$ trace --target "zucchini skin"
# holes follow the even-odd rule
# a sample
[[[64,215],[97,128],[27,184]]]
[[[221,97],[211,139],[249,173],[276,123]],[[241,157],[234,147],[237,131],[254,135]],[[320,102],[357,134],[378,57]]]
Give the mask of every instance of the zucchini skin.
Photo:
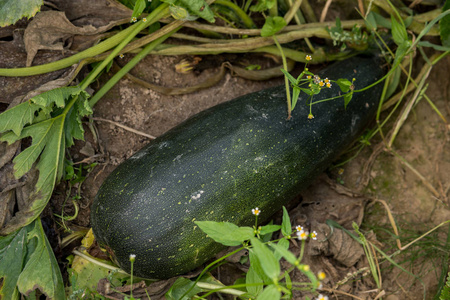
[[[253,226],[254,220],[251,209],[257,207],[262,211],[257,220],[264,222],[322,173],[354,139],[358,137],[375,115],[382,87],[378,85],[355,95],[345,110],[342,98],[313,105],[314,119],[308,119],[309,107],[304,104],[307,98],[302,93],[291,119],[287,120],[285,85],[246,95],[218,105],[197,114],[153,141],[120,165],[110,174],[100,188],[91,208],[91,222],[94,234],[99,243],[108,248],[121,268],[130,272],[129,254],[135,254],[134,274],[141,277],[163,279],[186,273],[203,264],[224,248],[207,236],[195,225],[193,221],[226,221],[242,226]],[[379,79],[384,75],[379,58],[371,57],[356,57],[336,63],[317,74],[321,77],[355,79],[356,90],[365,87]],[[314,101],[338,95],[339,87],[335,83],[331,88],[322,90],[320,94],[315,96]]]

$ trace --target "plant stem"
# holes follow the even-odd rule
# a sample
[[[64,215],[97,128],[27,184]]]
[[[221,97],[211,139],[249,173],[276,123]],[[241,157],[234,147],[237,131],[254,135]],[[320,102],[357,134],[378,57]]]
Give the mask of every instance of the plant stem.
[[[131,60],[118,72],[90,99],[89,103],[92,108],[103,95],[107,92],[127,73],[141,60],[148,54],[158,45],[167,39],[171,34],[182,28],[179,26],[177,28],[159,38],[155,40],[149,44]],[[175,25],[180,25],[185,21],[175,21]]]
[[[238,6],[232,2],[231,1],[223,0],[215,0],[213,4],[221,5],[227,7],[237,14],[236,15],[240,18],[245,27],[250,28],[256,28],[256,26],[251,18]]]
[[[204,289],[213,290],[217,290],[223,293],[229,294],[231,295],[240,296],[246,293],[244,292],[239,290],[228,288],[225,286],[203,282],[198,282],[196,285],[201,288]]]
[[[291,98],[289,85],[289,81],[286,75],[285,78],[285,84],[287,101],[288,115],[287,120],[291,119],[291,113],[292,109],[291,102]],[[288,73],[289,71],[288,70],[286,58],[283,52],[283,50],[281,46],[277,40],[275,36],[273,36],[273,39],[280,52],[282,59],[283,63],[283,67]]]
[[[80,87],[85,90],[89,85],[98,75],[110,62],[115,57],[119,54],[122,49],[142,30],[144,29],[162,17],[168,14],[168,4],[162,4],[155,9],[148,17],[147,23],[142,20],[135,25],[137,25],[120,43],[102,63],[95,68],[83,82]]]

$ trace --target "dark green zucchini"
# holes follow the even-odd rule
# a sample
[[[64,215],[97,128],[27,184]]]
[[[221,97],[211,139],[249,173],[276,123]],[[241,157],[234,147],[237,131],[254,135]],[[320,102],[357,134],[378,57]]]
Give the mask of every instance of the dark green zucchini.
[[[310,183],[355,139],[374,116],[381,90],[381,84],[361,93],[356,93],[345,110],[343,98],[318,104],[313,107],[314,119],[308,119],[309,107],[305,105],[306,97],[300,98],[291,119],[287,120],[285,87],[281,86],[246,95],[203,111],[159,137],[116,168],[101,186],[91,209],[92,226],[96,239],[111,250],[121,268],[130,272],[129,254],[136,254],[134,266],[135,275],[150,278],[167,278],[187,272],[211,259],[223,247],[209,238],[194,224],[195,220],[229,221],[239,225],[251,225],[255,222],[251,209],[257,206],[262,211],[258,220],[265,221]],[[384,76],[378,59],[356,57],[332,65],[318,74],[322,77],[355,79],[356,89],[363,88]],[[314,100],[335,96],[340,92],[336,84],[332,88],[323,90]]]

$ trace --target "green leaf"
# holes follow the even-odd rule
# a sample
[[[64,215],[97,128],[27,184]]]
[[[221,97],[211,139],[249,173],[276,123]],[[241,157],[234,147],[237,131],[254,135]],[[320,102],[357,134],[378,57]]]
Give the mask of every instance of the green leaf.
[[[285,271],[284,276],[285,274],[286,288],[289,290],[293,289],[292,288],[292,281],[288,272],[289,271]]]
[[[87,102],[87,93],[77,88],[62,88],[47,92],[31,99],[36,104],[43,108],[47,108],[50,112],[50,107],[55,103],[58,107],[65,104],[61,97],[71,98],[69,107],[52,118],[37,122],[23,128],[18,136],[12,131],[7,132],[0,137],[0,141],[5,141],[10,144],[16,141],[30,136],[32,140],[32,144],[13,159],[15,178],[19,178],[34,168],[39,171],[39,176],[34,189],[29,195],[27,202],[29,205],[20,210],[8,224],[1,231],[2,234],[8,234],[15,230],[32,222],[42,211],[45,207],[53,191],[55,185],[63,175],[64,162],[64,155],[66,144],[73,145],[73,138],[83,139],[83,131],[80,117],[92,111]],[[21,125],[25,122],[26,117],[21,118],[19,117]]]
[[[342,92],[347,93],[350,89],[351,84],[352,86],[352,82],[347,79],[343,78],[341,78],[336,81],[336,82],[340,88]]]
[[[292,228],[290,218],[287,210],[283,205],[283,214],[281,231],[284,237],[289,236],[292,234]]]
[[[406,29],[401,23],[397,22],[393,15],[392,17],[391,15],[391,19],[392,29],[391,27],[392,35],[393,39],[395,43],[399,46],[401,45],[408,40]]]
[[[134,5],[132,16],[132,18],[138,18],[142,13],[145,10],[146,6],[146,0],[136,0],[135,4]]]
[[[315,94],[314,93],[311,89],[301,88],[300,89],[300,90],[311,96]]]
[[[299,97],[301,90],[299,87],[295,86],[293,88],[292,102],[291,106],[291,110],[293,110],[295,107]]]
[[[271,36],[275,34],[286,26],[286,22],[283,17],[277,16],[273,17],[269,16],[268,18],[267,16],[265,23],[262,28],[261,31],[261,35],[262,37],[266,37]]]
[[[369,31],[376,31],[377,29],[377,24],[373,11],[370,11],[370,12],[365,19],[366,26]]]
[[[441,41],[443,46],[448,47],[450,47],[450,15],[446,15],[440,20],[439,25],[440,35]],[[442,9],[442,13],[450,9],[450,1],[446,0],[444,5]]]
[[[349,104],[351,100],[353,95],[353,90],[352,92],[348,93],[343,96],[344,100],[344,107],[346,108],[348,104]]]
[[[19,0],[21,1],[13,0],[0,0],[0,27],[8,26],[16,23],[16,22],[24,17],[29,18],[33,17],[36,13],[40,11],[40,8],[43,4],[43,0]]]
[[[169,290],[165,295],[166,299],[169,300],[187,300],[191,299],[197,294],[203,291],[202,290],[202,289],[197,286],[194,282],[189,280],[189,279],[183,277],[179,277],[175,282]],[[188,292],[183,298],[182,296],[189,290],[189,294]]]
[[[7,110],[0,114],[0,133],[2,133],[10,130],[13,131],[16,136],[19,136],[24,126],[31,123],[35,117],[35,112],[42,108],[40,106],[35,104],[30,101],[26,101]]]
[[[390,29],[392,28],[392,25],[390,20],[386,18],[385,18],[379,14],[372,11],[368,14],[371,15],[373,15],[373,17],[377,25]]]
[[[253,5],[250,7],[250,11],[257,12],[262,12],[270,9],[276,4],[276,0],[258,0],[257,3],[258,4]]]
[[[280,69],[282,72],[288,79],[291,83],[291,84],[295,86],[296,84],[297,86],[297,81],[288,71],[284,69]]]
[[[263,289],[263,281],[259,275],[258,275],[253,266],[254,265],[250,265],[250,267],[246,275],[246,286],[247,291],[253,296],[257,296]],[[258,285],[251,285],[253,284],[260,284]]]
[[[267,276],[262,267],[262,264],[259,258],[255,252],[251,249],[250,248],[249,255],[250,265],[254,270],[258,276],[262,279],[265,284],[269,284],[273,282],[272,279]]]
[[[264,272],[273,282],[277,282],[280,271],[280,266],[278,261],[271,250],[267,246],[261,242],[257,238],[253,238],[250,240],[253,247],[250,251],[255,253],[261,263],[261,267]]]
[[[65,292],[62,277],[51,247],[45,235],[39,218],[32,223],[5,237],[0,237],[0,278],[4,279],[0,292],[3,299],[19,299],[19,293],[28,295],[37,289],[52,299],[65,299]]]
[[[196,223],[204,233],[205,232],[209,237],[222,244],[226,246],[236,246],[241,245],[245,241],[251,239],[254,235],[254,230],[249,227],[238,227],[237,225],[227,222],[200,221],[195,221],[195,225]]]
[[[421,41],[417,44],[420,46],[425,47],[430,47],[438,51],[450,51],[450,43],[449,41],[449,46],[444,46],[433,44],[427,41]]]
[[[257,298],[257,300],[277,300],[281,299],[281,293],[278,289],[274,284],[267,286],[263,291]]]
[[[178,7],[180,7],[186,9],[188,13],[194,16],[198,16],[206,20],[211,23],[215,22],[214,14],[208,4],[203,0],[163,0],[161,1]]]
[[[26,254],[26,247],[27,241],[26,239],[27,229],[25,227],[5,237],[0,237],[0,277],[3,282],[0,288],[0,298],[5,299],[17,299],[19,298],[17,286],[17,281],[23,267],[23,261]]]
[[[272,243],[271,246],[273,248],[275,249],[276,246],[276,248],[280,248],[281,247],[283,249],[288,250],[289,246],[289,240],[285,239],[280,239],[277,244]],[[279,252],[275,251],[274,254],[277,260],[280,260],[283,256],[281,252]]]
[[[265,235],[269,233],[271,233],[277,231],[281,229],[281,226],[279,225],[266,225],[261,227],[260,235]]]
[[[27,238],[29,243],[34,239],[38,239],[35,241],[36,246],[19,277],[17,282],[18,288],[21,293],[26,295],[37,288],[52,299],[65,299],[65,294],[64,285],[58,264],[52,250],[52,248],[47,239],[43,230],[40,219],[39,218],[35,220],[33,228],[28,234]]]
[[[297,260],[296,256],[291,252],[288,250],[289,246],[289,241],[285,240],[286,242],[279,243],[283,240],[279,240],[281,241],[277,244],[273,244],[269,245],[275,250],[275,253],[281,257],[283,257],[288,262],[293,265],[295,265]]]

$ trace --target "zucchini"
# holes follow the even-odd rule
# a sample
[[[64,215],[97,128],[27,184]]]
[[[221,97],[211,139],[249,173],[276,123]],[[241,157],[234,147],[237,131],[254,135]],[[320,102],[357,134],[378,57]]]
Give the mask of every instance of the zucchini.
[[[199,113],[156,139],[120,165],[110,174],[100,188],[91,208],[91,220],[93,231],[98,242],[108,248],[120,267],[129,272],[130,266],[129,255],[135,254],[134,272],[137,276],[162,279],[185,273],[208,261],[223,248],[202,232],[193,222],[203,220],[232,222],[240,226],[255,224],[251,209],[257,207],[262,210],[257,220],[263,222],[267,220],[329,166],[346,147],[359,135],[375,114],[381,92],[381,84],[355,95],[345,110],[342,98],[313,105],[314,119],[308,119],[309,106],[305,105],[306,97],[300,98],[291,119],[287,120],[285,86],[280,86],[242,96]],[[355,85],[358,90],[383,77],[380,60],[374,57],[355,57],[335,64],[318,73],[320,77],[356,79]],[[322,90],[315,100],[336,96],[340,91],[335,83],[331,88]]]

